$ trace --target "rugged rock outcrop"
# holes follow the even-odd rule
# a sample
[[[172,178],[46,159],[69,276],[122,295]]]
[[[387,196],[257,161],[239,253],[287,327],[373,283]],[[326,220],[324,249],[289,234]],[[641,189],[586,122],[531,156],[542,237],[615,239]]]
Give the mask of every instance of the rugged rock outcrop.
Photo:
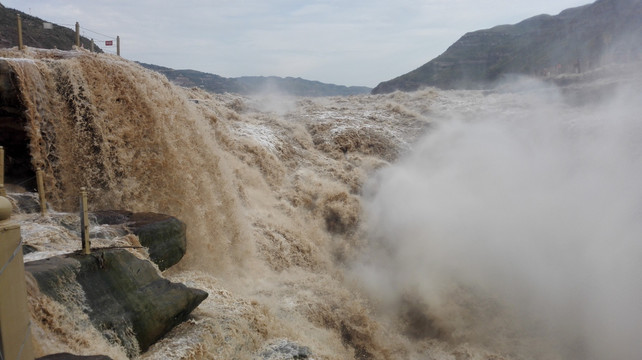
[[[29,141],[27,133],[25,129],[26,125],[26,120],[24,114],[25,110],[21,100],[17,86],[17,75],[6,60],[0,60],[0,146],[3,146],[5,151],[5,183],[10,184],[20,184],[28,189],[35,189],[34,171],[32,167],[30,153],[28,147]]]
[[[156,263],[161,271],[167,269],[180,261],[186,251],[186,224],[174,217],[168,215],[155,213],[134,213],[127,211],[111,210],[109,211],[103,211],[93,212],[92,216],[98,224],[114,225],[121,224],[125,224],[132,233],[137,235],[142,246],[148,248],[149,255],[151,260]]]
[[[111,341],[122,344],[131,357],[146,349],[176,325],[185,320],[191,312],[209,295],[205,292],[163,279],[149,262],[138,258],[126,250],[117,249],[94,251],[91,255],[71,254],[25,263],[25,270],[37,280],[40,292],[67,306],[83,309],[97,329]]]
[[[383,82],[373,89],[372,94],[392,92],[396,90],[411,91],[430,86],[446,89],[461,88],[485,88],[506,74],[524,74],[545,77],[563,74],[576,73],[608,64],[642,60],[642,0],[599,0],[592,4],[566,10],[555,16],[541,15],[530,18],[514,25],[503,25],[484,30],[467,33],[439,56],[417,69],[391,80]]]
[[[23,42],[25,46],[53,49],[71,50],[75,42],[75,31],[66,27],[53,24],[51,29],[47,29],[43,27],[44,20],[14,9],[7,8],[0,4],[0,48],[10,48],[18,45],[17,24],[17,19],[16,15],[20,15],[22,20]],[[91,49],[91,40],[81,35],[80,40],[82,46],[87,49]],[[98,46],[94,45],[94,50],[98,52],[103,52]]]
[[[14,213],[23,213],[21,214],[37,213],[41,211],[40,200],[37,193],[27,192],[22,193],[9,193],[7,197],[13,204],[13,209]]]

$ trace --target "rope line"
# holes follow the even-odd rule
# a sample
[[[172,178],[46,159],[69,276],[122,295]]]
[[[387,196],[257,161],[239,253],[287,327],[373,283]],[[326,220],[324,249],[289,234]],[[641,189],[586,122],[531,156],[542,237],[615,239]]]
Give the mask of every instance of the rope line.
[[[21,355],[26,343],[31,326],[31,320],[29,320],[29,321],[26,328],[22,344],[18,353],[17,359],[21,359]]]
[[[113,40],[116,40],[116,37],[115,37],[108,35],[103,34],[89,29],[84,27],[79,27],[83,30],[88,31],[92,33],[106,37]]]
[[[34,177],[31,177],[15,185],[20,185],[20,186],[26,183],[27,182],[32,180],[36,178],[36,176],[32,176]]]
[[[2,267],[0,270],[0,276],[4,272],[6,268],[12,261],[21,249],[22,243],[23,245],[23,240],[21,239],[18,245],[11,255],[7,261]]]

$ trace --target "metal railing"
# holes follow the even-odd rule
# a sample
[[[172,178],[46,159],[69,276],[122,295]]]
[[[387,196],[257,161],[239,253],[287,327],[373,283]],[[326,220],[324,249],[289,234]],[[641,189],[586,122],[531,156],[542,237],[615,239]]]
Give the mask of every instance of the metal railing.
[[[120,56],[120,36],[114,36],[105,35],[95,31],[84,28],[82,29],[101,36],[109,40],[105,40],[105,46],[113,46],[113,40],[116,40],[116,55]],[[18,41],[18,46],[19,50],[23,50],[24,46],[22,32],[22,20],[20,14],[17,14]],[[79,48],[81,47],[80,34],[81,29],[80,25],[77,21],[75,24],[75,46]],[[94,53],[94,40],[92,37],[91,42],[91,46],[90,50]],[[44,24],[52,25],[48,23]],[[105,51],[104,49],[101,50]]]

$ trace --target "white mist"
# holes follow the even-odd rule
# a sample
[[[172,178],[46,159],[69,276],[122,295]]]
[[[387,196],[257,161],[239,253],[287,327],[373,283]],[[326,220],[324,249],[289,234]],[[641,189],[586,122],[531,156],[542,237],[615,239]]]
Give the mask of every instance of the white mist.
[[[371,250],[357,271],[374,297],[381,300],[382,308],[395,311],[410,297],[432,321],[443,339],[458,342],[479,342],[499,350],[529,358],[628,359],[642,358],[642,279],[642,103],[638,92],[614,95],[612,100],[572,108],[553,98],[558,94],[552,89],[543,88],[529,93],[494,95],[467,103],[463,101],[454,111],[463,115],[438,123],[409,156],[379,174],[368,190]],[[528,352],[539,346],[538,354]]]

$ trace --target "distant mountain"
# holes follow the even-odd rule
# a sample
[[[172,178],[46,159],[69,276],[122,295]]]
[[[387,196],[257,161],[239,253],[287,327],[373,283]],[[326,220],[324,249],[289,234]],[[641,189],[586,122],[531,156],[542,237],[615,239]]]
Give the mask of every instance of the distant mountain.
[[[308,96],[343,96],[369,93],[372,89],[367,87],[353,86],[349,87],[345,86],[324,83],[297,78],[288,77],[284,78],[275,76],[265,77],[250,76],[234,78],[226,78],[218,75],[192,70],[178,70],[150,64],[140,63],[140,65],[163,74],[171,81],[181,86],[188,87],[198,87],[210,92],[221,93],[255,94],[265,92],[279,92],[287,95]]]
[[[252,77],[226,78],[213,74],[191,70],[175,70],[170,68],[149,64],[139,63],[140,65],[163,74],[171,81],[179,85],[187,87],[198,87],[210,92],[221,93],[226,92],[244,94],[252,94],[267,91],[273,92],[277,91],[287,95],[310,96],[340,96],[370,93],[372,89],[368,87],[353,86],[349,87],[290,77],[285,78],[277,77]],[[23,41],[25,46],[37,48],[71,50],[75,42],[75,31],[65,27],[53,24],[51,29],[47,29],[42,25],[48,21],[24,13],[14,9],[7,8],[0,4],[0,48],[9,48],[18,46],[17,21],[17,13],[22,17]],[[91,39],[81,36],[80,42],[83,47],[87,49],[91,48]],[[94,46],[95,52],[104,52],[98,46]]]
[[[7,8],[0,4],[0,48],[18,47],[17,14],[21,16],[23,39],[23,43],[25,46],[38,48],[51,49],[71,50],[75,43],[75,31],[68,28],[53,24],[51,29],[45,29],[43,25],[46,21],[42,19],[29,15],[14,9]],[[81,45],[86,49],[90,49],[91,45],[91,40],[81,35],[80,40]],[[94,46],[95,52],[103,52],[98,46]]]
[[[592,4],[565,10],[556,16],[544,15],[535,16],[514,25],[503,25],[484,30],[467,33],[439,56],[417,69],[391,80],[383,82],[373,89],[372,94],[392,92],[396,90],[412,91],[428,85],[445,89],[464,88],[483,88],[507,74],[525,74],[537,76],[552,76],[564,73],[578,73],[607,64],[642,60],[642,0],[598,0]]]
[[[286,77],[286,78],[272,76],[268,77],[246,76],[235,79],[251,90],[250,93],[276,90],[290,95],[311,96],[345,96],[370,93],[372,88],[360,86],[346,86],[324,83],[317,81],[306,80],[301,78]]]
[[[166,67],[138,62],[139,65],[162,74],[166,76],[171,81],[180,86],[187,87],[196,87],[201,88],[207,91],[219,93],[229,92],[230,93],[242,93],[246,91],[242,84],[238,83],[235,79],[225,78],[218,75],[201,72],[193,70],[177,70]]]

